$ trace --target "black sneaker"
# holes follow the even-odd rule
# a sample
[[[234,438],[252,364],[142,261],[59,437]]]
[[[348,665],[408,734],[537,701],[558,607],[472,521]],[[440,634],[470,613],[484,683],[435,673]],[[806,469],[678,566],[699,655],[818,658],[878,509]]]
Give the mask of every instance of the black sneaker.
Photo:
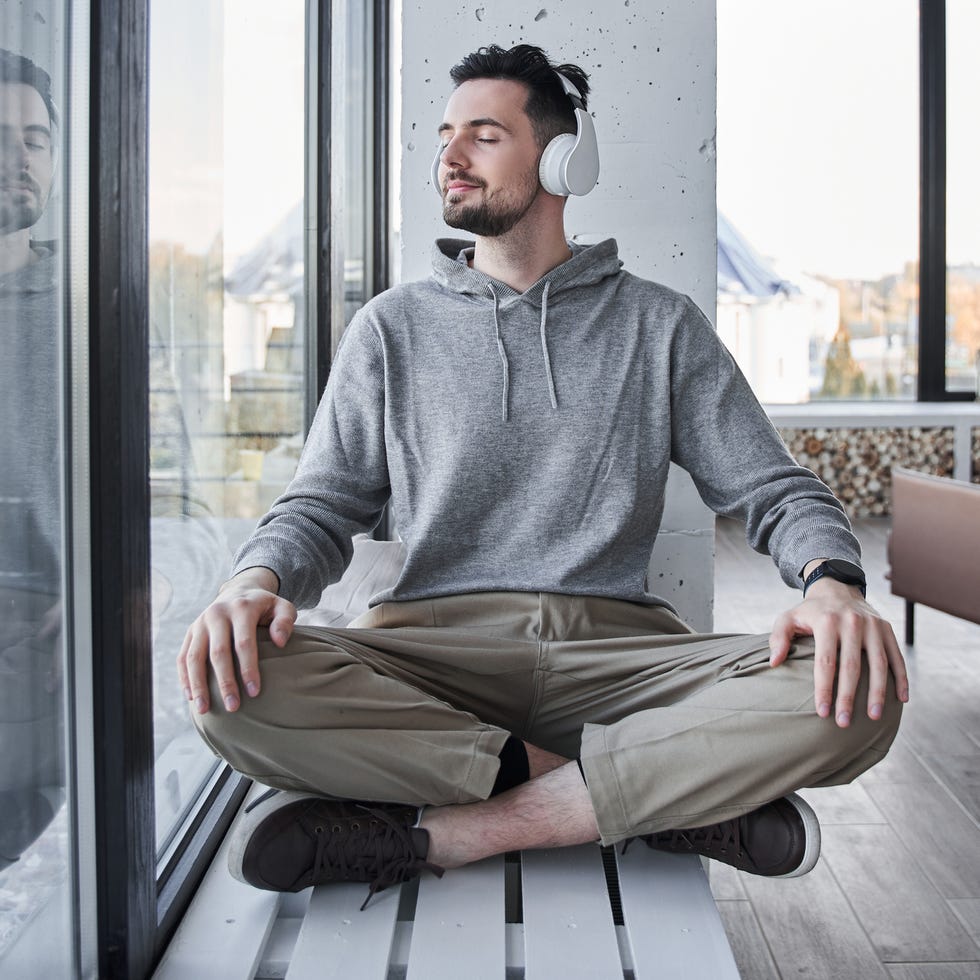
[[[442,877],[443,869],[426,861],[429,844],[428,832],[415,826],[418,807],[380,803],[369,804],[314,797],[302,793],[273,791],[252,802],[236,825],[229,850],[229,869],[234,878],[264,890],[297,892],[314,885],[339,882],[369,882],[369,894],[361,908],[365,908],[375,893],[387,887],[415,878],[425,868]]]
[[[666,831],[641,837],[652,849],[677,853],[696,853],[757,875],[781,878],[803,876],[816,865],[820,851],[820,826],[814,811],[800,796],[792,794],[767,804],[738,818],[705,827]]]

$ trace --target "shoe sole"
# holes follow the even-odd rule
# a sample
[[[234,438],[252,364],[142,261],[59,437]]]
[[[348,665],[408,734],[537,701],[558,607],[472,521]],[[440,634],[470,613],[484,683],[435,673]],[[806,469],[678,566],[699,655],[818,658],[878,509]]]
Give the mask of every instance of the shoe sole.
[[[249,811],[240,813],[229,841],[228,862],[228,870],[235,879],[252,887],[257,887],[245,878],[242,870],[246,849],[257,826],[272,813],[294,802],[305,799],[310,799],[314,794],[292,791],[280,791],[269,798],[258,803]]]
[[[776,878],[788,878],[799,877],[806,874],[814,868],[819,858],[821,847],[821,831],[818,819],[814,811],[806,801],[796,793],[792,793],[784,798],[792,804],[799,814],[803,822],[806,842],[803,858],[797,868],[784,874],[770,876]]]

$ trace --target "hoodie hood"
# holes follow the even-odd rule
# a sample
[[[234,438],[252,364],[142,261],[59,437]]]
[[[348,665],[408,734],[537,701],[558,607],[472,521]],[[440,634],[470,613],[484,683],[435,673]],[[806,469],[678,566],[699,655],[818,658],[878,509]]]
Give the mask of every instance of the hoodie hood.
[[[436,240],[432,254],[433,276],[440,285],[457,293],[490,298],[491,288],[502,304],[507,305],[508,301],[518,298],[540,307],[542,295],[546,285],[552,301],[561,292],[574,287],[594,285],[604,279],[618,274],[623,265],[618,255],[616,239],[607,239],[598,244],[586,246],[572,241],[568,242],[572,257],[549,272],[521,294],[507,285],[467,265],[467,260],[473,256],[475,244],[472,240],[445,238]]]
[[[457,239],[438,239],[433,249],[433,276],[440,285],[461,295],[487,298],[493,304],[493,326],[501,368],[501,416],[503,423],[509,419],[510,362],[501,330],[501,310],[522,301],[540,309],[540,338],[544,367],[544,376],[553,412],[559,409],[547,336],[549,300],[563,292],[582,286],[591,286],[618,274],[623,264],[619,258],[616,240],[608,239],[596,245],[585,246],[569,241],[572,257],[553,269],[522,293],[482,272],[469,267],[468,261],[474,253],[475,242]]]

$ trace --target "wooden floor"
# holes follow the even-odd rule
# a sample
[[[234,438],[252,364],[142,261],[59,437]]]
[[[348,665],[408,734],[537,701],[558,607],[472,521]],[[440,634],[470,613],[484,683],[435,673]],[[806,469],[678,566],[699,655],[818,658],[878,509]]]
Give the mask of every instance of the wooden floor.
[[[805,977],[809,980],[978,980],[980,976],[980,627],[918,606],[915,647],[907,651],[913,690],[898,738],[886,761],[848,786],[803,792],[818,813],[823,829],[823,857],[815,870],[803,878],[779,881],[755,878],[712,862],[709,879],[744,980]],[[715,627],[719,631],[767,632],[776,614],[794,604],[797,595],[784,588],[770,559],[751,552],[734,522],[718,520]],[[857,521],[869,578],[869,599],[903,636],[904,602],[891,596],[885,576],[888,520]]]

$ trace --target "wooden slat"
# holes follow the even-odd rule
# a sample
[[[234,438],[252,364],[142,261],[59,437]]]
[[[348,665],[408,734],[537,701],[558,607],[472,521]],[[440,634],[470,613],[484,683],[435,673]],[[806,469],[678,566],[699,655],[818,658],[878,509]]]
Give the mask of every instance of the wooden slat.
[[[739,974],[720,918],[699,858],[689,855],[676,855],[655,851],[637,842],[625,855],[616,852],[624,919],[631,947],[636,980],[650,980],[665,977],[703,978],[707,980],[738,980]]]
[[[593,844],[579,847],[523,852],[522,857],[523,912],[525,930],[525,980],[622,980],[623,972],[599,848]]]
[[[365,911],[359,910],[367,895],[367,884],[324,885],[314,889],[286,976],[287,980],[382,980],[387,977],[399,904],[400,885],[375,894]]]
[[[280,894],[257,889],[233,879],[227,869],[228,836],[226,837],[154,974],[154,980],[185,980],[190,977],[206,977],[210,980],[242,980],[253,977],[280,905]]]
[[[420,879],[407,980],[503,980],[505,969],[504,861],[502,855],[460,869],[448,871],[441,880],[427,874]]]

